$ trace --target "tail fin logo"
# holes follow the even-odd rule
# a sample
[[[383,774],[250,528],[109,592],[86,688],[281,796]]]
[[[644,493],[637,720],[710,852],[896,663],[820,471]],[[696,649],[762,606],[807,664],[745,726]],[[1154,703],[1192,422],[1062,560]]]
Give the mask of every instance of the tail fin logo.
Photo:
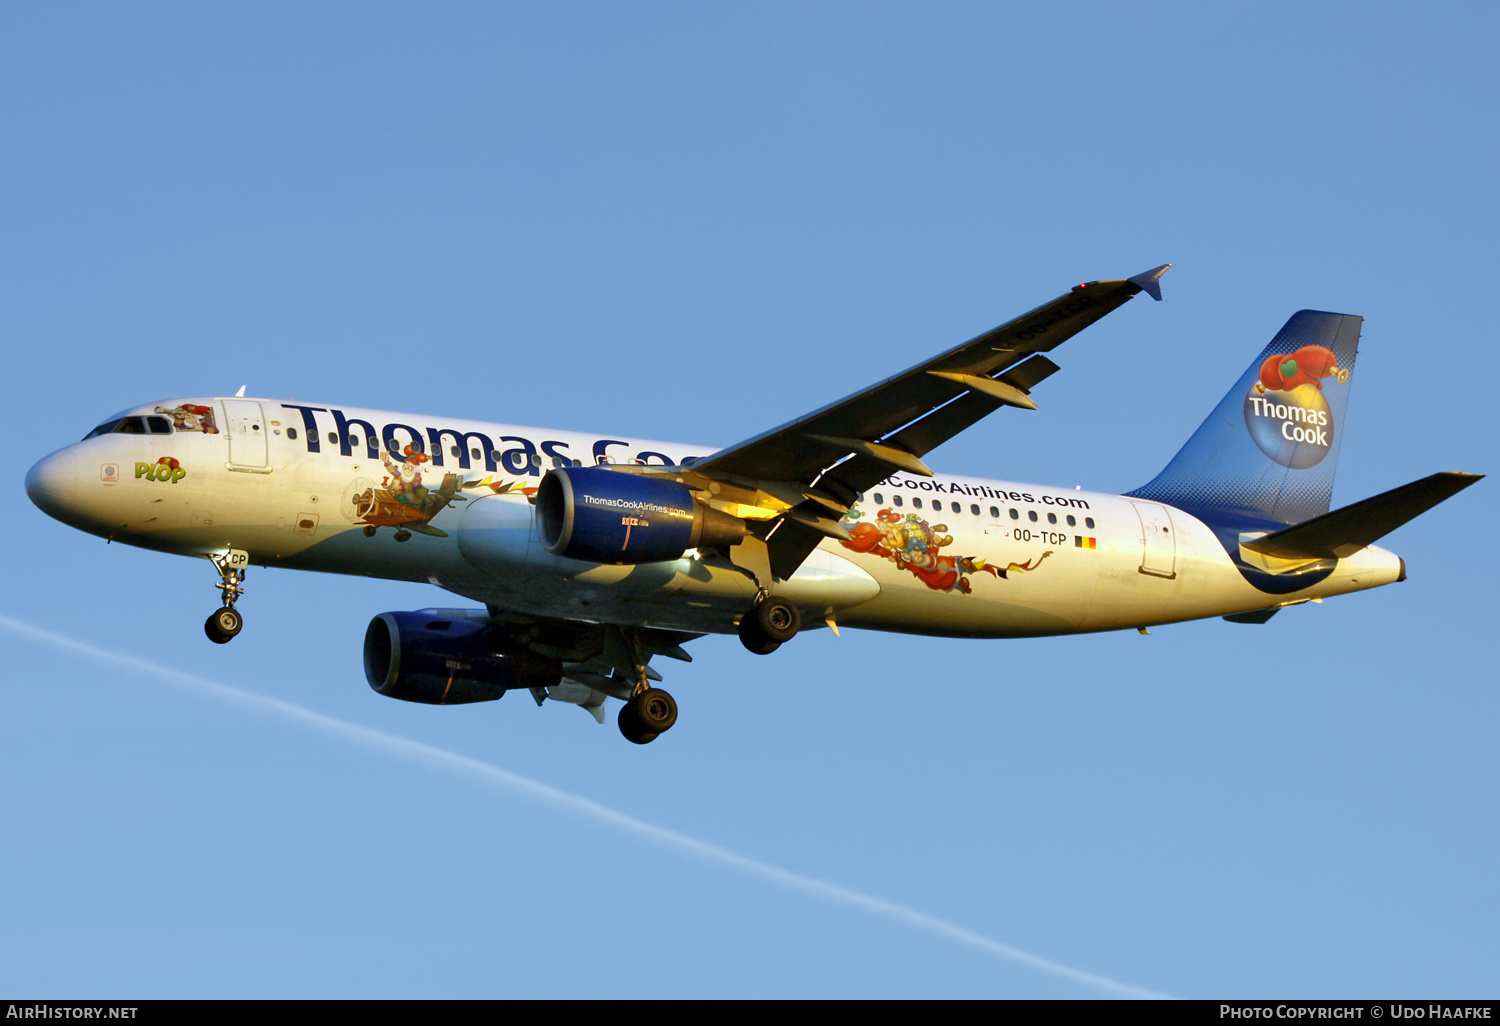
[[[1331,451],[1335,430],[1334,419],[1323,390],[1323,379],[1332,377],[1341,384],[1347,383],[1351,371],[1339,367],[1334,352],[1320,345],[1307,345],[1290,354],[1274,354],[1267,357],[1245,398],[1244,417],[1250,437],[1265,455],[1280,465],[1294,469],[1305,469],[1319,464]]]

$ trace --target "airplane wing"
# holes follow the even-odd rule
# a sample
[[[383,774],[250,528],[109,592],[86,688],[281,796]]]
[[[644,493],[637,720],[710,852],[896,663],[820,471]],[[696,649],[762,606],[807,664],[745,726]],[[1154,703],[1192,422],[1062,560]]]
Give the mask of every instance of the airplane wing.
[[[1160,300],[1159,279],[1171,265],[1163,265],[1132,278],[1084,283],[1045,305],[905,371],[807,415],[701,459],[688,468],[672,468],[669,472],[720,495],[727,484],[745,506],[765,511],[757,535],[767,544],[766,568],[775,580],[789,577],[824,536],[848,537],[838,522],[860,493],[899,470],[932,477],[920,457],[1003,405],[1035,409],[1028,392],[1059,368],[1043,355],[1143,291]]]

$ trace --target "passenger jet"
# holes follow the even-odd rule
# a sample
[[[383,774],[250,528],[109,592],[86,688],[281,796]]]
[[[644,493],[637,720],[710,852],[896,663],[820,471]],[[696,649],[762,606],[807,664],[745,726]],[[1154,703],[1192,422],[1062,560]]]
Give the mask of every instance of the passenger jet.
[[[406,701],[451,705],[500,699],[508,689],[583,707],[602,724],[606,699],[622,701],[616,721],[627,740],[643,745],[671,728],[678,714],[652,659],[691,660],[683,645],[708,633],[736,633],[750,652],[767,656],[809,627],[860,628],[954,637],[1011,638],[1129,629],[1209,617],[1262,625],[1284,607],[1405,580],[1403,560],[1372,543],[1480,478],[1443,472],[1330,512],[1329,505],[1362,318],[1313,310],[1294,313],[1166,468],[1147,484],[1122,496],[937,473],[922,457],[1002,406],[1034,411],[1033,390],[1059,369],[1046,353],[1144,291],[1159,301],[1163,266],[1128,279],[1088,282],[1012,321],[826,407],[724,449],[242,395],[169,399],[126,409],[30,468],[25,485],[33,503],[61,522],[111,540],[210,561],[223,599],[204,627],[212,642],[228,643],[243,627],[238,604],[250,564],[430,583],[483,606],[379,613],[364,636],[364,673],[375,692]]]

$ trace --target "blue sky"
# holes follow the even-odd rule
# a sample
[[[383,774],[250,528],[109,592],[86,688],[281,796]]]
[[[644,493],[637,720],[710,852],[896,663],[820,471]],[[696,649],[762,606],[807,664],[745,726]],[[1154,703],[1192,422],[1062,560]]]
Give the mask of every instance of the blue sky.
[[[1405,584],[1287,611],[1262,627],[1211,622],[1069,639],[976,643],[819,630],[761,660],[727,637],[693,643],[694,664],[663,667],[683,713],[671,736],[639,749],[577,710],[514,696],[485,707],[430,709],[381,699],[362,680],[359,642],[372,614],[448,602],[436,588],[266,570],[250,574],[244,635],[220,649],[201,635],[216,594],[208,568],[79,535],[32,508],[20,488],[25,468],[123,406],[176,395],[249,393],[726,445],[873,382],[1090,279],[1123,277],[1169,261],[1164,304],[1134,303],[1060,348],[1037,414],[1000,413],[931,455],[939,470],[1118,492],[1160,469],[1293,310],[1315,307],[1367,318],[1334,499],[1342,505],[1438,470],[1494,471],[1493,376],[1495,13],[1485,4],[1037,5],[153,4],[9,5],[0,15],[0,275],[10,395],[0,415],[18,453],[0,629],[1,991],[53,997],[1085,997],[1107,992],[881,911],[798,888],[473,770],[366,742],[172,677],[183,673],[490,765],[745,858],[898,905],[1084,973],[1179,996],[1493,997],[1500,915],[1489,480],[1389,537],[1411,572]],[[77,644],[145,662],[99,660]]]

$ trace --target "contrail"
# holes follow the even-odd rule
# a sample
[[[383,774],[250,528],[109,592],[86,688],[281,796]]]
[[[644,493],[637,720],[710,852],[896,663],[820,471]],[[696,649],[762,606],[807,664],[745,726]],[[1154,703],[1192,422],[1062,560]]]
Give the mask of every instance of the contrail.
[[[322,714],[294,703],[236,688],[135,657],[108,651],[0,614],[0,628],[48,645],[151,676],[244,709],[269,714],[384,753],[524,795],[554,807],[588,817],[664,846],[735,868],[791,890],[854,907],[954,940],[998,957],[1120,998],[1162,999],[1170,996],[1077,969],[1010,946],[913,908],[774,866],[707,842],[639,820],[581,796],[566,792],[473,758]]]

